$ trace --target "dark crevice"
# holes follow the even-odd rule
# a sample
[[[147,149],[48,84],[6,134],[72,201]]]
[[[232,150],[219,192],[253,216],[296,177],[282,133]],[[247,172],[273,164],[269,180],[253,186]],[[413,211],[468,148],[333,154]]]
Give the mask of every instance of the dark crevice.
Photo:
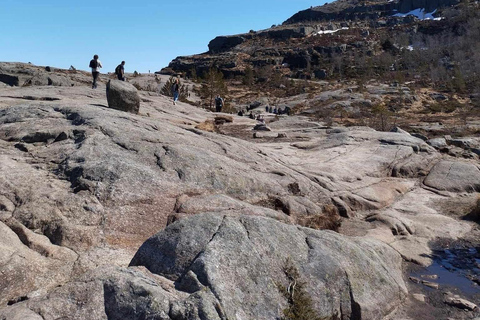
[[[18,297],[14,299],[8,301],[7,304],[9,306],[13,305],[20,302],[25,301],[29,299],[27,296],[20,296],[22,297]]]
[[[351,313],[349,319],[352,320],[362,320],[361,310],[361,306],[356,302],[354,296],[351,283],[347,272],[345,272],[346,279],[349,292],[351,308]]]
[[[34,101],[56,101],[61,100],[60,98],[48,97],[43,97],[25,96],[20,97],[16,96],[1,96],[5,98],[20,99]]]

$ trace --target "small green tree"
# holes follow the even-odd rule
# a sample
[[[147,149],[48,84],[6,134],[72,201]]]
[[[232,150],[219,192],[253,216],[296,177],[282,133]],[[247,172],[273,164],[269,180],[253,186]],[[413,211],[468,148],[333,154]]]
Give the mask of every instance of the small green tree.
[[[207,102],[206,104],[211,108],[213,107],[214,99],[216,95],[221,95],[224,99],[228,91],[228,89],[224,80],[223,74],[219,70],[214,67],[210,67],[210,69],[204,74],[203,79],[200,90],[200,96],[203,100]]]
[[[249,66],[247,66],[244,71],[243,83],[244,85],[249,86],[253,85],[254,81],[254,74],[253,69]]]
[[[174,82],[177,78],[172,76],[169,79],[161,89],[160,92],[162,94],[169,97],[173,97],[172,86]],[[184,85],[182,85],[180,79],[179,80],[179,100],[183,102],[187,100],[189,92],[188,87]]]

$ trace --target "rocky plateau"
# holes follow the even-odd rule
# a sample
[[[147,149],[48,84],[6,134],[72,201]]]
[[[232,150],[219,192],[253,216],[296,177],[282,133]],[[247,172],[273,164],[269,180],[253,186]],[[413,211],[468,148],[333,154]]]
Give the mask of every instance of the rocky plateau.
[[[217,132],[202,131],[196,127],[218,115],[182,102],[173,107],[171,100],[154,92],[139,91],[140,107],[138,114],[108,108],[105,91],[106,76],[97,90],[89,89],[89,75],[61,70],[55,76],[65,76],[71,85],[52,85],[2,86],[0,90],[0,319],[280,319],[291,306],[291,285],[301,283],[318,317],[328,319],[417,319],[415,311],[425,307],[412,297],[417,289],[408,279],[407,265],[429,266],[433,261],[432,243],[439,239],[473,241],[478,240],[478,224],[461,218],[477,207],[480,178],[478,158],[456,157],[439,151],[438,141],[423,140],[399,129],[395,132],[380,132],[367,127],[334,127],[304,116],[282,116],[268,124],[275,136],[253,137],[252,129],[257,122],[246,117],[232,116],[233,121],[218,125]],[[479,309],[459,312],[461,319],[473,319]],[[326,220],[335,231],[316,229]],[[17,64],[8,67],[27,70],[35,66]],[[469,298],[474,305],[479,303],[478,296]],[[473,146],[472,138],[462,147]]]

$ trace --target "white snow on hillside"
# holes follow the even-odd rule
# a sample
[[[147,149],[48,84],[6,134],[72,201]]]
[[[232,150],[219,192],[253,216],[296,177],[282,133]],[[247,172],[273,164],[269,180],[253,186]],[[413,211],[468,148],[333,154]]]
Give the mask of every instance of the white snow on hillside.
[[[346,27],[342,27],[341,29],[331,30],[322,30],[317,32],[316,34],[318,35],[327,34],[331,34],[337,32],[341,30],[347,30],[350,28]]]
[[[417,17],[418,19],[423,20],[441,20],[441,18],[436,18],[432,15],[437,11],[436,9],[429,13],[427,11],[426,13],[424,8],[418,8],[416,9],[411,11],[407,13],[399,13],[392,15],[395,17],[405,17],[411,15],[413,15]]]

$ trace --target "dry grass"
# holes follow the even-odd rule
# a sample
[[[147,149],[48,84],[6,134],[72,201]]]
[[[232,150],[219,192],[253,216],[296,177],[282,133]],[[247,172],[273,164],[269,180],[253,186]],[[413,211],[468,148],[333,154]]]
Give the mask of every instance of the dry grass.
[[[297,224],[306,227],[319,230],[329,230],[338,231],[341,224],[341,219],[338,210],[335,206],[331,205],[326,205],[323,209],[322,213],[306,216],[297,217]]]
[[[212,132],[217,132],[218,130],[218,129],[215,124],[214,121],[210,120],[207,120],[203,122],[198,124],[195,128],[203,131]]]

